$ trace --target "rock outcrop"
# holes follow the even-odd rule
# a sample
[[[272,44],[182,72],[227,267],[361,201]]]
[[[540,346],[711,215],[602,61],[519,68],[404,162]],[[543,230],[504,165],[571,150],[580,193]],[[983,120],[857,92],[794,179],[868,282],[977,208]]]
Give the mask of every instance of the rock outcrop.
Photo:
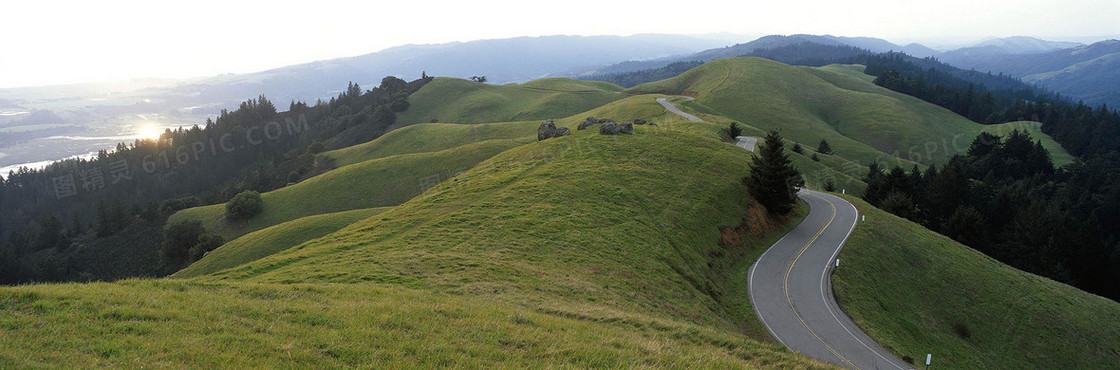
[[[555,137],[565,136],[570,134],[570,130],[566,127],[559,127],[555,126],[553,120],[546,120],[539,126],[538,131],[538,141],[539,141]]]

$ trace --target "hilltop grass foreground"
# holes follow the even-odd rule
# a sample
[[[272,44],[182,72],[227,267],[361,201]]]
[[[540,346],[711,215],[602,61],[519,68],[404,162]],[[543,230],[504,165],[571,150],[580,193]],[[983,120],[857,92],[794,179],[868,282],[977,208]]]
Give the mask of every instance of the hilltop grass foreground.
[[[796,222],[774,223],[759,218],[740,181],[751,153],[720,141],[644,126],[636,134],[617,137],[585,132],[510,149],[405,203],[330,234],[242,266],[187,280],[131,280],[114,283],[32,285],[0,289],[0,334],[7,343],[0,348],[0,366],[188,366],[192,367],[357,366],[597,366],[829,368],[773,344],[753,316],[740,278],[757,254]],[[742,242],[721,245],[726,229],[748,224]]]

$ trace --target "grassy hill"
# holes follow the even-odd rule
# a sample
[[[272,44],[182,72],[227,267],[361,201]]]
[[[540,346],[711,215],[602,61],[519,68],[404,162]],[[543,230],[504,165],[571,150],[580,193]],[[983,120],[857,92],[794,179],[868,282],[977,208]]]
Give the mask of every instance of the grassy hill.
[[[374,140],[362,144],[323,153],[321,154],[335,159],[338,166],[342,166],[395,155],[415,153],[435,152],[481,141],[499,139],[535,138],[537,128],[541,122],[537,121],[520,122],[471,124],[427,123],[406,126],[392,131]]]
[[[481,123],[526,121],[565,117],[595,108],[624,97],[619,92],[621,87],[601,82],[590,82],[559,78],[539,80],[523,84],[492,85],[451,78],[437,78],[409,97],[410,108],[398,116],[398,121],[406,124],[430,122],[434,120],[450,123]]]
[[[203,258],[170,276],[174,278],[188,278],[207,274],[248,263],[319,237],[335,232],[355,222],[388,210],[391,207],[380,207],[309,216],[286,222],[247,234],[233,240],[206,254]]]
[[[707,114],[720,115],[764,130],[779,129],[786,138],[809,145],[808,149],[814,149],[821,139],[827,139],[837,155],[865,165],[875,160],[909,168],[915,162],[925,165],[943,162],[952,155],[966,151],[971,142],[985,127],[935,105],[874,85],[862,72],[862,66],[795,67],[759,58],[728,58],[710,62],[671,79],[640,85],[625,91],[634,94],[661,93],[695,96],[696,100],[682,105]],[[1040,132],[1031,132],[1037,139],[1044,135]]]
[[[761,217],[764,212],[750,201],[741,182],[750,154],[726,143],[664,128],[637,127],[636,135],[603,136],[587,131],[510,149],[403,204],[330,234],[242,266],[187,280],[133,280],[114,283],[36,285],[0,289],[0,335],[12,341],[0,349],[1,366],[71,365],[78,366],[394,366],[409,364],[425,366],[728,367],[829,368],[774,344],[751,310],[743,276],[764,247],[795,224]]]
[[[219,233],[225,240],[232,240],[250,232],[307,216],[359,209],[397,205],[403,203],[432,185],[444,181],[494,155],[516,146],[526,143],[530,139],[497,139],[478,142],[436,152],[405,154],[373,159],[341,167],[293,185],[262,194],[264,205],[263,212],[246,221],[230,222],[224,218],[225,204],[219,204],[182,210],[169,217],[168,224],[189,220],[200,220],[209,232]]]
[[[866,332],[897,355],[923,360],[926,353],[933,353],[933,366],[940,368],[1109,368],[1120,362],[1120,304],[1115,302],[1042,277],[1017,270],[923,227],[875,208],[860,200],[848,197],[868,219],[857,226],[839,257],[844,262],[833,276],[835,292],[844,310]]]

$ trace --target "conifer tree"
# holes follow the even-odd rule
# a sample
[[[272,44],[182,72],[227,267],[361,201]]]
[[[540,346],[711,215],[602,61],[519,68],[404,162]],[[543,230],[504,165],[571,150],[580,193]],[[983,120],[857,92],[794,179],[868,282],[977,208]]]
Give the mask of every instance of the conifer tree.
[[[788,154],[784,150],[784,146],[781,136],[775,131],[770,131],[763,142],[757,149],[757,153],[750,166],[751,172],[749,176],[744,179],[753,198],[766,207],[769,212],[776,215],[784,215],[790,212],[797,200],[797,193],[804,184],[804,180],[797,168],[793,166]]]
[[[833,152],[830,146],[827,142],[826,140],[822,139],[818,146],[817,151],[818,153],[828,155],[832,154]]]

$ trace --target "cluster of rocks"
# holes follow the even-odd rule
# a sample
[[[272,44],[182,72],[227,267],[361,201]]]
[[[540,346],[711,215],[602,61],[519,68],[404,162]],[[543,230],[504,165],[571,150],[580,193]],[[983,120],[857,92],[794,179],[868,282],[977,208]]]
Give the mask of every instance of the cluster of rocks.
[[[596,118],[592,116],[589,116],[577,126],[577,130],[582,130],[596,124],[600,125],[600,134],[612,135],[617,134],[633,134],[633,125],[646,125],[648,123],[644,119],[637,118],[632,122],[624,122],[619,124],[612,119],[606,118]],[[649,126],[657,126],[657,124],[652,122],[648,122]]]
[[[630,122],[626,122],[619,124],[613,121],[609,121],[611,122],[604,123],[600,125],[600,134],[606,135],[629,134],[633,134],[633,124]]]
[[[538,141],[539,141],[555,137],[565,136],[570,134],[570,129],[566,127],[558,127],[554,124],[553,120],[546,120],[539,126],[538,131]]]
[[[607,118],[596,119],[595,117],[589,116],[582,122],[577,126],[577,130],[582,130],[593,125],[598,124],[614,123],[615,121],[611,119]]]
[[[633,120],[633,122],[624,122],[620,124],[612,119],[606,118],[597,118],[590,116],[577,125],[577,130],[583,130],[593,125],[600,125],[600,134],[608,135],[627,134],[633,134],[634,125],[643,125],[658,126],[653,122],[648,122],[643,119],[638,118]],[[552,120],[546,120],[538,127],[538,141],[561,136],[570,135],[570,130],[566,127],[557,127]]]

